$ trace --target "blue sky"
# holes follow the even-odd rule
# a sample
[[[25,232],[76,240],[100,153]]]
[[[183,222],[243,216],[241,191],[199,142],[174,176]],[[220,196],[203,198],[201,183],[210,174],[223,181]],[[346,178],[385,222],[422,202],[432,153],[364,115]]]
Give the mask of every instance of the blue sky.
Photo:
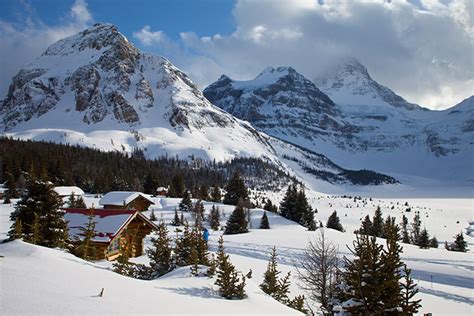
[[[474,29],[473,24],[474,0],[354,0],[348,1],[330,0],[150,0],[0,0],[0,99],[6,94],[11,79],[21,68],[43,52],[49,45],[62,38],[79,32],[97,22],[114,23],[122,33],[140,49],[162,55],[186,72],[202,88],[214,81],[223,73],[240,80],[252,78],[267,66],[292,66],[310,79],[316,78],[329,66],[346,57],[355,57],[367,67],[373,78],[394,90],[410,101],[435,109],[443,109],[455,104],[474,93]]]

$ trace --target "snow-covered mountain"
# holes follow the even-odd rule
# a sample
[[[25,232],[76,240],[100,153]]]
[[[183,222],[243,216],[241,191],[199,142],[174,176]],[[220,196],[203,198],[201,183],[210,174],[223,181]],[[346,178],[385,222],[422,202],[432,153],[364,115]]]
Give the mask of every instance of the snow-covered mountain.
[[[268,68],[253,80],[243,81],[235,81],[224,75],[204,90],[204,94],[211,102],[239,118],[246,119],[261,131],[307,149],[322,153],[337,163],[354,168],[372,168],[396,175],[404,181],[425,182],[429,179],[454,181],[465,185],[474,180],[473,149],[474,134],[472,130],[473,110],[472,98],[446,111],[432,111],[406,101],[389,89],[379,84],[371,78],[366,68],[354,60],[349,60],[317,82],[324,84],[319,87],[290,67]],[[424,177],[421,181],[412,177]]]
[[[388,88],[375,81],[370,75],[366,67],[362,65],[359,61],[353,58],[346,58],[323,75],[314,80],[317,87],[326,94],[336,103],[342,105],[387,105],[399,108],[403,108],[409,110],[418,110],[423,109],[418,105],[408,102]]]
[[[112,24],[96,24],[91,28],[53,44],[35,61],[20,71],[13,79],[6,97],[0,105],[1,125],[5,135],[24,139],[43,140],[89,146],[105,150],[132,151],[136,148],[143,149],[148,159],[167,154],[222,161],[237,157],[258,157],[287,169],[287,162],[297,162],[293,171],[303,173],[310,168],[313,176],[334,183],[348,182],[357,184],[356,177],[350,171],[334,163],[322,155],[297,148],[258,131],[247,122],[238,119],[210,103],[187,75],[163,58],[155,55],[141,52],[130,43]],[[292,68],[277,71],[267,70],[260,78],[263,84],[279,76],[279,72],[286,72],[294,76],[293,81],[283,83],[290,92],[307,87],[307,98],[319,104],[308,108],[305,112],[327,117],[335,111],[333,103],[310,82],[300,76]],[[393,183],[395,179],[375,173],[369,183]],[[287,150],[293,151],[292,160],[288,160]],[[299,85],[294,85],[300,79]]]

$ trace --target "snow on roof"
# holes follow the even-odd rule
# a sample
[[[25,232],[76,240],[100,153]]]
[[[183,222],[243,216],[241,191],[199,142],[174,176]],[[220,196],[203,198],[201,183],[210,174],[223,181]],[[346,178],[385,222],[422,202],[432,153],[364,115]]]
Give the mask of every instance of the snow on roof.
[[[70,196],[73,192],[75,196],[79,196],[84,195],[84,191],[78,187],[76,186],[58,186],[54,188],[54,190],[58,195],[63,196]]]
[[[145,194],[140,192],[122,191],[111,191],[113,192],[109,192],[102,197],[99,201],[99,205],[112,205],[121,206],[126,205],[133,201],[135,199],[140,196],[144,198],[150,202],[152,204],[154,204],[153,200],[149,196]]]
[[[86,226],[89,220],[88,218],[89,212],[93,212],[95,216],[93,220],[97,222],[95,229],[98,235],[92,240],[100,242],[107,242],[111,240],[119,233],[121,229],[134,215],[138,211],[130,210],[115,210],[93,209],[65,209],[65,213],[64,217],[68,222],[69,234],[70,238],[74,239],[77,238],[82,239],[80,228]]]

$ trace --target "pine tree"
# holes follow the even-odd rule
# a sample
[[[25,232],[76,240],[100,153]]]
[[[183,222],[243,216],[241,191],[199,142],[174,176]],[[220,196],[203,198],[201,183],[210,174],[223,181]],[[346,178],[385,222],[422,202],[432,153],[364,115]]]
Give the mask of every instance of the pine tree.
[[[9,197],[10,198],[18,198],[19,196],[16,185],[15,179],[12,173],[11,172],[7,172],[5,178],[5,187],[8,189],[7,194]]]
[[[432,239],[431,237],[429,244],[430,248],[438,248],[439,246],[437,238],[434,235]]]
[[[260,285],[262,291],[271,296],[275,298],[276,293],[279,291],[278,275],[281,273],[277,269],[277,264],[276,260],[277,256],[276,251],[276,247],[273,247],[266,271],[265,270],[263,281]]]
[[[171,223],[171,225],[176,227],[181,225],[181,220],[179,216],[178,215],[178,211],[175,207],[174,218],[171,222],[170,225]],[[182,212],[181,214],[183,214]]]
[[[365,235],[371,235],[373,230],[372,226],[372,222],[369,215],[366,215],[364,219],[361,224],[361,228],[359,229],[358,233]]]
[[[211,229],[216,230],[218,230],[220,225],[220,213],[219,208],[214,205],[213,205],[210,212],[209,218],[209,222]]]
[[[183,174],[181,172],[177,172],[173,177],[170,184],[168,192],[168,196],[176,198],[183,197],[187,190],[185,189],[184,180]]]
[[[421,221],[420,216],[418,212],[416,212],[411,225],[411,243],[415,245],[419,245],[419,241],[421,230]]]
[[[76,200],[75,206],[73,207],[78,208],[87,208],[87,207],[84,200],[82,196],[79,196]]]
[[[316,224],[314,220],[314,215],[313,211],[310,206],[306,197],[305,193],[303,189],[302,189],[298,192],[297,196],[296,205],[297,213],[299,217],[298,223],[305,227],[310,231],[312,231],[316,230]]]
[[[156,177],[153,173],[149,172],[146,176],[143,186],[144,193],[154,195],[156,194],[156,192],[158,185],[158,181]]]
[[[219,295],[228,299],[243,299],[245,296],[245,278],[243,275],[241,281],[235,268],[230,261],[228,255],[224,253],[223,239],[221,235],[219,242],[217,257],[218,264],[217,265],[217,278],[215,284],[219,286]]]
[[[428,232],[425,227],[420,233],[420,235],[418,239],[418,244],[416,244],[420,247],[418,248],[427,249],[430,247],[430,237]]]
[[[243,180],[240,178],[240,174],[235,171],[231,178],[228,182],[225,188],[226,192],[223,202],[224,204],[233,205],[237,205],[237,204],[241,198],[244,202],[248,200],[248,191]]]
[[[124,241],[120,240],[119,255],[116,261],[113,265],[113,271],[122,275],[130,277],[134,277],[135,273],[134,264],[129,261],[129,259],[130,255],[128,247],[125,243]]]
[[[207,201],[209,199],[209,195],[208,191],[207,186],[203,185],[201,185],[199,189],[198,198],[199,199],[205,201]]]
[[[216,185],[214,185],[212,190],[211,193],[211,201],[214,202],[220,203],[221,201],[221,193],[220,188]]]
[[[402,242],[408,244],[410,243],[410,239],[407,226],[408,226],[408,218],[404,215],[403,214],[402,221]]]
[[[189,257],[191,253],[192,241],[192,237],[191,233],[187,224],[185,224],[184,227],[182,236],[176,240],[174,254],[175,252],[175,262],[177,266],[184,266],[189,265]]]
[[[13,231],[12,232],[10,236],[10,237],[12,240],[17,239],[23,239],[23,231],[21,219],[17,218],[12,228]]]
[[[197,276],[199,271],[199,261],[197,253],[194,247],[193,249],[192,247],[191,252],[189,259],[189,264],[191,265],[190,269],[193,276]]]
[[[293,184],[288,187],[284,197],[283,198],[282,202],[280,204],[280,212],[281,216],[290,220],[297,221],[301,218],[295,215],[296,210],[297,196],[297,189],[295,184]]]
[[[193,208],[193,213],[195,217],[195,222],[194,226],[199,229],[202,229],[202,226],[204,214],[204,207],[200,199],[195,204]]]
[[[334,211],[330,216],[327,221],[326,226],[328,228],[334,229],[339,231],[344,232],[344,229],[341,223],[336,211]]]
[[[262,229],[270,229],[270,227],[267,215],[266,216],[266,212],[264,212],[260,222],[260,224],[259,228]]]
[[[10,218],[14,224],[17,218],[22,222],[23,235],[27,236],[31,236],[33,227],[37,230],[36,243],[43,246],[54,248],[64,244],[64,232],[67,228],[67,224],[64,218],[64,213],[60,208],[63,202],[55,191],[52,183],[48,182],[29,180],[27,186],[27,193],[17,204],[14,212],[11,213]],[[13,226],[10,232],[15,231]],[[31,242],[32,238],[26,238]]]
[[[157,218],[155,213],[154,210],[152,210],[149,218],[151,221],[157,221]]]
[[[267,199],[263,207],[264,210],[267,211],[276,213],[277,211],[278,210],[276,205],[273,205],[272,201],[269,199]]]
[[[383,219],[381,210],[380,206],[377,206],[372,221],[372,230],[371,235],[377,237],[383,237]]]
[[[247,233],[248,231],[247,225],[248,225],[243,205],[243,201],[241,200],[240,199],[237,205],[227,221],[225,229],[224,234],[234,234]]]
[[[96,249],[93,243],[93,239],[97,236],[96,227],[97,222],[95,220],[95,215],[92,210],[89,210],[88,215],[88,222],[84,223],[85,227],[80,227],[79,229],[80,233],[83,237],[78,246],[75,252],[78,256],[86,260],[90,260],[96,258]]]
[[[186,190],[185,190],[182,195],[183,196],[181,201],[179,204],[179,208],[180,212],[188,212],[192,210],[192,203],[190,195],[188,191]]]
[[[404,282],[400,282],[402,300],[401,305],[402,310],[403,308],[403,315],[411,315],[416,314],[421,306],[421,299],[413,300],[413,299],[418,292],[417,286],[414,282],[410,275],[411,275],[411,270],[404,264],[403,272],[404,278],[403,276]]]
[[[454,236],[455,240],[453,244],[449,247],[449,250],[454,251],[461,252],[465,252],[469,249],[467,247],[467,243],[464,239],[462,231],[461,233],[457,234]]]
[[[171,239],[168,235],[168,231],[164,222],[162,220],[158,226],[157,237],[151,239],[152,246],[145,251],[150,261],[151,273],[151,278],[156,278],[163,275],[172,270],[173,266],[173,261],[171,243]]]
[[[11,204],[11,201],[10,194],[8,191],[5,195],[4,201],[3,204]]]

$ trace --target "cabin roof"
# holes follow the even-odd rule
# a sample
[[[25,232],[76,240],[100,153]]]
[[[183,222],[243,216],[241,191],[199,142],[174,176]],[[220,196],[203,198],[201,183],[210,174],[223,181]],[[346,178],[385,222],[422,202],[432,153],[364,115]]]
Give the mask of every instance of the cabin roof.
[[[94,215],[94,220],[96,223],[95,229],[98,235],[92,240],[98,242],[109,242],[116,236],[121,233],[124,228],[135,218],[137,217],[144,221],[148,225],[154,229],[157,229],[157,226],[145,216],[136,210],[128,210],[120,209],[116,210],[112,209],[80,209],[66,208],[64,217],[68,222],[69,234],[70,238],[75,239],[77,238],[82,239],[80,227],[86,227],[88,221],[88,217],[91,211]]]
[[[151,198],[151,197],[146,194],[140,192],[124,191],[113,191],[105,194],[99,201],[99,205],[109,205],[122,206],[128,204],[140,196],[148,200],[151,204],[155,204]]]
[[[84,195],[84,191],[80,188],[76,186],[58,186],[54,188],[54,191],[60,196],[70,196],[73,192],[75,196],[80,196]]]

